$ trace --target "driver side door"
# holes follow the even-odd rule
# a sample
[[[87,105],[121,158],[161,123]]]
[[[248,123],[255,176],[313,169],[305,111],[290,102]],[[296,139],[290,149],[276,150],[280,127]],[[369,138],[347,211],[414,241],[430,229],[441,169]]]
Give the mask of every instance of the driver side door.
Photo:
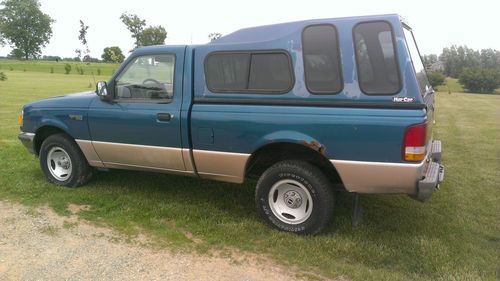
[[[142,169],[157,171],[185,171],[184,163],[182,154],[180,124],[180,111],[182,100],[182,83],[184,48],[179,48],[167,53],[152,53],[140,54],[128,59],[125,65],[117,75],[109,82],[108,86],[114,92],[114,101],[104,101],[98,98],[91,103],[88,116],[90,132],[94,149],[105,167],[111,168]]]

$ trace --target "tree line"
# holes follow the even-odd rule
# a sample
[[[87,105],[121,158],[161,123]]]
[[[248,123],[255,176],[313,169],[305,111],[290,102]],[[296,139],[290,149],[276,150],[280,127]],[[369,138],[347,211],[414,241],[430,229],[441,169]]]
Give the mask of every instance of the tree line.
[[[41,11],[39,0],[4,0],[0,2],[0,9],[0,46],[8,44],[13,48],[9,56],[16,59],[53,59],[57,61],[62,60],[93,62],[101,61],[99,59],[91,57],[89,45],[87,37],[90,27],[82,20],[79,21],[80,27],[78,31],[78,38],[82,45],[75,49],[75,57],[71,58],[61,58],[57,56],[47,56],[41,57],[41,51],[49,42],[52,35],[52,24],[56,21]],[[134,40],[134,46],[131,51],[143,46],[160,45],[164,44],[167,37],[167,32],[164,26],[158,25],[147,25],[145,20],[134,14],[124,12],[119,18],[130,32],[131,36]],[[117,46],[105,47],[101,56],[102,61],[106,62],[121,63],[125,57],[121,49]],[[212,33],[207,36],[213,41],[221,37],[221,33]]]
[[[453,45],[453,46],[445,48],[439,56],[435,54],[427,55],[423,56],[423,61],[427,68],[431,70],[429,77],[435,86],[444,82],[444,76],[458,78],[460,83],[466,89],[472,92],[491,93],[500,86],[500,51],[492,49],[475,50],[466,46],[459,46]]]
[[[473,92],[490,93],[495,91],[500,85],[500,51],[492,49],[474,50],[465,46],[453,46],[444,49],[440,55],[433,54],[423,56],[423,60],[428,70],[430,82],[434,86],[444,83],[446,77],[458,78],[460,83],[468,90]],[[41,11],[39,0],[3,0],[0,4],[4,7],[0,9],[0,45],[9,44],[12,48],[10,57],[20,59],[40,59],[41,51],[49,42],[52,35],[52,24],[56,21]],[[130,32],[135,44],[131,51],[142,46],[159,45],[165,44],[168,33],[163,26],[147,25],[146,21],[137,15],[124,12],[119,18]],[[94,62],[101,61],[91,56],[87,35],[91,28],[81,19],[77,36],[81,44],[75,51],[76,56],[72,58],[63,58],[77,61]],[[100,59],[105,62],[121,63],[126,57],[118,46],[105,47]],[[221,37],[220,33],[215,32],[208,35],[209,41],[214,41]],[[55,58],[56,62],[62,58],[48,56],[41,59]]]

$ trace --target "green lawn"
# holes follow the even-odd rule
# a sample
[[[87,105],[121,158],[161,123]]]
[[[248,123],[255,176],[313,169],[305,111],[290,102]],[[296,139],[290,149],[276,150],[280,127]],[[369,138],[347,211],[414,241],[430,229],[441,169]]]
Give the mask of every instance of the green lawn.
[[[456,78],[447,77],[445,81],[445,84],[437,87],[437,91],[443,92],[462,93],[466,92],[462,86]],[[500,94],[500,88],[498,88],[497,90],[496,88],[495,94]]]
[[[104,63],[88,63],[69,61],[61,61],[57,62],[53,61],[24,61],[0,59],[0,72],[3,72],[8,75],[11,71],[34,72],[61,74],[65,74],[65,65],[70,64],[72,68],[69,75],[80,75],[77,71],[77,67],[83,69],[84,75],[98,75],[99,71],[104,76],[111,76],[115,72],[119,65],[118,64]]]
[[[67,189],[50,185],[45,181],[36,158],[29,154],[17,139],[18,129],[17,118],[22,105],[27,102],[50,96],[93,88],[91,76],[13,70],[5,71],[9,80],[0,83],[0,199],[36,206],[47,204],[62,215],[68,215],[67,204],[85,204],[91,207],[79,214],[81,218],[111,227],[131,236],[147,232],[161,245],[181,251],[196,251],[208,253],[212,250],[236,253],[240,251],[263,253],[277,262],[330,278],[342,276],[354,280],[499,280],[500,271],[500,96],[457,93],[437,93],[437,124],[434,137],[442,140],[444,152],[443,161],[446,168],[445,182],[429,201],[423,204],[412,200],[405,196],[365,196],[365,223],[356,228],[350,226],[354,198],[350,193],[338,196],[332,225],[316,237],[301,237],[272,230],[263,224],[254,211],[254,183],[236,185],[161,174],[121,171],[99,173],[91,183],[79,189]]]

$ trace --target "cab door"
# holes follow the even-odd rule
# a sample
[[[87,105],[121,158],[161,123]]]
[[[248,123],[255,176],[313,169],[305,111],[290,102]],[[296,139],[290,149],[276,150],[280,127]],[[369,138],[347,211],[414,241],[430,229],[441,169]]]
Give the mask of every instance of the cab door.
[[[154,49],[150,52],[144,51],[132,55],[121,70],[108,84],[108,88],[115,98],[111,101],[106,101],[96,98],[89,108],[89,127],[94,148],[105,167],[114,168],[122,168],[175,171],[185,171],[181,147],[180,111],[182,100],[182,86],[184,47],[179,47],[164,49]]]

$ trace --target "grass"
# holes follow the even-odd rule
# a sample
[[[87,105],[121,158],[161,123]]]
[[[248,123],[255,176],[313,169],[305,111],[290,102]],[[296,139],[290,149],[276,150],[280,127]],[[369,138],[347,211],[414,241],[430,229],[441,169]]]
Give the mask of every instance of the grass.
[[[0,59],[0,72],[4,72],[7,76],[11,71],[34,72],[61,74],[65,73],[64,66],[69,63],[72,67],[69,75],[81,75],[77,72],[77,68],[83,68],[84,74],[91,75],[93,74],[98,76],[99,71],[104,76],[111,76],[115,72],[119,65],[118,64],[104,63],[88,63],[69,61],[61,61],[57,62],[53,61],[22,61],[14,60]]]
[[[465,91],[462,86],[458,81],[458,79],[447,77],[445,81],[445,84],[437,87],[437,91],[443,92],[447,92],[450,91],[456,93],[461,93],[465,92]]]
[[[444,85],[441,85],[437,87],[437,91],[442,92],[446,92],[448,93],[449,91],[453,93],[465,93],[466,91],[459,82],[456,78],[447,77]],[[495,94],[500,94],[500,88],[499,88],[495,90]]]
[[[8,71],[8,80],[0,83],[0,200],[8,200],[32,206],[47,204],[61,215],[69,215],[68,204],[89,205],[89,208],[78,213],[81,218],[110,227],[132,236],[142,233],[150,234],[158,243],[180,251],[225,251],[229,249],[254,253],[262,253],[279,263],[300,268],[303,276],[345,277],[355,280],[494,280],[500,278],[500,130],[500,96],[457,93],[437,93],[435,138],[443,140],[444,152],[443,161],[446,168],[445,182],[429,201],[423,204],[412,200],[405,196],[364,196],[365,223],[354,229],[350,223],[353,205],[353,195],[343,193],[337,198],[334,221],[330,227],[316,237],[302,237],[275,231],[264,225],[254,211],[254,182],[238,185],[159,174],[124,171],[114,171],[98,174],[89,185],[76,189],[69,189],[53,186],[46,182],[35,158],[29,154],[17,139],[18,128],[17,117],[22,105],[27,102],[54,95],[85,90],[92,78],[86,75],[66,75],[57,73]]]

